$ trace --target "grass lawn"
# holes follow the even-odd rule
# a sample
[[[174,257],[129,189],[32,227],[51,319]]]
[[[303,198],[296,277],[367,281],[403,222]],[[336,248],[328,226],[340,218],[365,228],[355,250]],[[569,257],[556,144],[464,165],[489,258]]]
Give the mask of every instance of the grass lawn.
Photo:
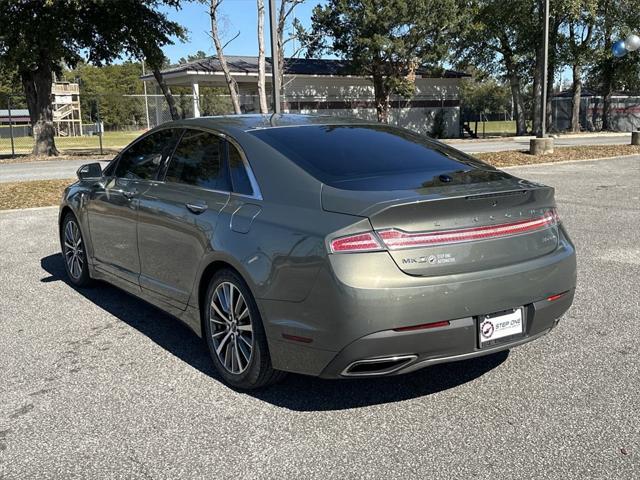
[[[99,136],[79,136],[77,137],[56,137],[55,142],[58,149],[62,151],[69,150],[74,150],[99,149]],[[119,149],[125,146],[139,136],[144,131],[130,131],[128,132],[105,132],[103,136],[103,148],[108,149]],[[31,152],[33,145],[33,137],[18,137],[14,139],[16,153],[21,154],[26,154]],[[6,155],[11,154],[11,142],[9,138],[0,138],[0,155]]]

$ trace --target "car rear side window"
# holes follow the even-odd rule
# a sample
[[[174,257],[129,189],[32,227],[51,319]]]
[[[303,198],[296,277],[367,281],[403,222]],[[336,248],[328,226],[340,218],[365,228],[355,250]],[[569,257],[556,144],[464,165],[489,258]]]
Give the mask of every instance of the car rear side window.
[[[247,195],[252,195],[253,191],[250,180],[248,175],[241,155],[237,148],[231,143],[227,141],[228,149],[229,170],[232,180],[233,188],[234,192]]]
[[[224,166],[224,139],[207,132],[195,130],[187,130],[184,134],[173,155],[167,170],[165,181],[197,186],[215,190],[230,191],[230,182]]]
[[[174,144],[176,138],[174,129],[165,129],[151,134],[137,142],[121,154],[115,171],[115,175],[120,178],[149,180],[154,179],[162,163],[163,158]]]
[[[480,169],[492,169],[492,167],[439,143],[404,129],[381,125],[310,125],[308,126],[270,128],[252,131],[253,135],[277,150],[319,180],[328,185],[345,189],[391,189],[413,189],[427,186],[442,174],[451,174],[455,184],[460,173]]]

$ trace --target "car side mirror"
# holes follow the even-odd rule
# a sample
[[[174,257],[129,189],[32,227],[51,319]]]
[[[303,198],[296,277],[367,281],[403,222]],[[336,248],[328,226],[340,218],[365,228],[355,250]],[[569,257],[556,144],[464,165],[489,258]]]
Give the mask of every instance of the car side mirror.
[[[102,178],[102,168],[100,163],[92,163],[81,166],[77,171],[77,176],[81,181],[86,180],[98,180]]]

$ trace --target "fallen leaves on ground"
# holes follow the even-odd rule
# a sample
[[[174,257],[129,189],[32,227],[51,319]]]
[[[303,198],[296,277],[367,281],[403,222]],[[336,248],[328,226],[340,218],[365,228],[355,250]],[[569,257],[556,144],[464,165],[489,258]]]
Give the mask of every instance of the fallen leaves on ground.
[[[60,180],[44,180],[17,182],[0,183],[0,210],[29,208],[56,205],[60,203],[65,188],[76,180],[70,179],[66,179]]]
[[[542,163],[603,158],[640,154],[640,146],[624,145],[600,145],[596,146],[562,147],[556,147],[554,153],[545,155],[535,156],[530,154],[526,151],[506,151],[490,153],[484,153],[474,154],[475,157],[488,163],[496,167],[500,167],[537,164]]]

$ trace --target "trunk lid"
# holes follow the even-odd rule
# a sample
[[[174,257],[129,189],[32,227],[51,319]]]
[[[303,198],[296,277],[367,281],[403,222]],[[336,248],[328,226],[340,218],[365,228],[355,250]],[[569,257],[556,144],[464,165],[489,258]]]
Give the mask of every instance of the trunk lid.
[[[419,239],[430,238],[427,242],[421,241],[401,243],[387,242],[389,253],[401,270],[410,275],[423,276],[435,276],[483,270],[521,262],[548,254],[557,248],[558,234],[555,222],[544,222],[539,219],[547,219],[551,208],[555,207],[554,190],[549,187],[508,176],[476,183],[435,180],[422,188],[410,191],[364,191],[341,189],[324,186],[322,192],[322,206],[326,210],[368,217],[373,228],[381,239],[407,234]],[[443,231],[446,238],[440,236]]]

